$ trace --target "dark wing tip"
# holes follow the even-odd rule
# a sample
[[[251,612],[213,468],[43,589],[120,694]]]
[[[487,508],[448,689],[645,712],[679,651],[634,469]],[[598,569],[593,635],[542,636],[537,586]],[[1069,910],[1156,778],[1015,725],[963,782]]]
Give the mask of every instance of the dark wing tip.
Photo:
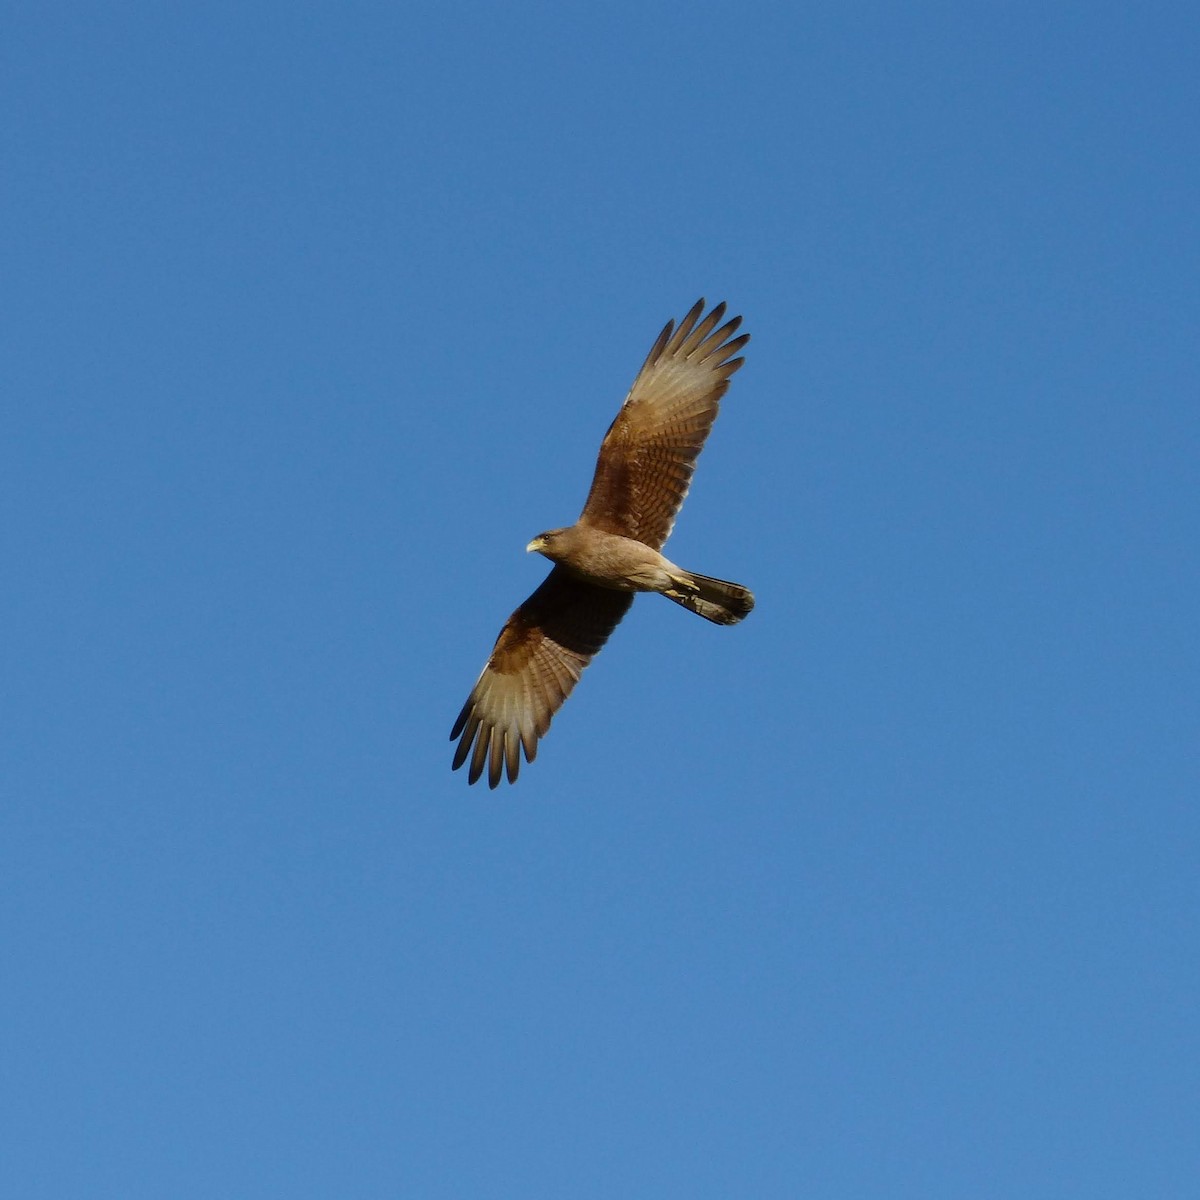
[[[743,318],[741,315],[736,315],[724,324],[714,337],[720,341],[723,341],[732,336],[741,325]]]
[[[473,701],[470,697],[463,707],[455,722],[449,737],[451,741],[456,740],[462,732],[467,722],[472,706]]]
[[[643,371],[656,362],[670,341],[675,328],[674,320],[672,319],[667,322],[649,351],[641,369]]]
[[[714,364],[714,368],[719,369],[727,376],[737,370],[746,361],[741,357],[735,357],[748,343],[750,339],[750,334],[742,334],[721,346],[716,353]]]
[[[452,761],[452,770],[457,771],[463,764],[466,758],[470,748],[470,742],[464,738],[457,747]]]
[[[686,343],[702,313],[707,302],[702,298],[697,301],[680,322],[676,331],[672,344],[673,351],[676,351]]]

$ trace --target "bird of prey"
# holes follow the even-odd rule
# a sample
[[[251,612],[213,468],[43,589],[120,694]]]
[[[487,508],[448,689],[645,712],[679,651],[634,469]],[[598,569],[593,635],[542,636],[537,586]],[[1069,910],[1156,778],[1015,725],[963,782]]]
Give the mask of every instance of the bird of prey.
[[[517,780],[522,749],[528,763],[535,759],[538,743],[584,670],[628,610],[637,591],[658,592],[692,612],[720,625],[740,622],[753,609],[754,597],[744,586],[683,570],[660,553],[688,490],[696,460],[709,433],[749,335],[734,336],[742,320],[737,316],[721,325],[726,307],[722,302],[701,319],[706,304],[702,298],[677,326],[669,320],[653,345],[601,447],[591,488],[577,523],[542,533],[527,545],[555,563],[547,578],[509,618],[449,735],[458,740],[453,769],[470,760],[469,783],[476,783],[487,765],[489,787],[496,788],[506,770],[509,783]]]

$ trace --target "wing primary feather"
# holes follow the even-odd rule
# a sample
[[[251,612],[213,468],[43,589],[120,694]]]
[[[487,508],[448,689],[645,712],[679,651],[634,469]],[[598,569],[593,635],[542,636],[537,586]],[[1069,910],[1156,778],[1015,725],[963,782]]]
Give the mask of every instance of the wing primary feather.
[[[680,348],[687,340],[705,307],[705,300],[701,297],[689,311],[680,323],[672,343],[672,349],[674,353],[678,353]]]
[[[536,733],[523,731],[522,734],[522,744],[525,756],[527,762],[532,763],[536,757],[538,743]]]
[[[733,339],[720,348],[718,352],[723,360],[728,360],[731,356],[736,354],[743,349],[750,339],[750,335],[744,334]],[[718,369],[728,364],[724,361],[717,364]]]
[[[673,318],[665,325],[649,352],[639,372],[640,375],[657,360],[670,339],[675,327]]]
[[[474,702],[474,692],[472,696],[468,698],[456,720],[450,735],[450,740],[456,740],[464,728],[470,715]]]
[[[511,726],[505,733],[505,762],[509,784],[515,783],[518,777],[520,765],[520,741],[519,730]]]
[[[695,352],[705,340],[709,333],[723,317],[726,306],[722,301],[703,319],[680,348],[679,352],[680,356],[690,359],[695,356]]]
[[[480,718],[478,714],[473,714],[465,729],[463,736],[455,752],[453,760],[453,769],[458,770],[466,759],[480,726]]]
[[[487,753],[489,740],[492,735],[491,725],[484,727],[479,731],[472,755],[468,778],[470,784],[474,784],[479,778],[482,772]]]
[[[494,790],[500,783],[503,769],[504,747],[504,731],[495,727],[492,731],[492,736],[488,768],[488,782],[489,788]]]
[[[737,315],[706,339],[695,356],[702,362],[712,354],[722,349],[722,343],[732,336],[741,325],[742,317]]]

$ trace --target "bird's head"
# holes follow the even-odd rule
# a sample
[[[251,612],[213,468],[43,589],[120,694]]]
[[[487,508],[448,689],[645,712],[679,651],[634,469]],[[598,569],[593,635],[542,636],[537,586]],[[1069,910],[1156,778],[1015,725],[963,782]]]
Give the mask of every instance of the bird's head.
[[[555,558],[554,552],[559,535],[562,530],[551,530],[539,534],[529,542],[526,548],[528,552],[538,552],[550,558]]]

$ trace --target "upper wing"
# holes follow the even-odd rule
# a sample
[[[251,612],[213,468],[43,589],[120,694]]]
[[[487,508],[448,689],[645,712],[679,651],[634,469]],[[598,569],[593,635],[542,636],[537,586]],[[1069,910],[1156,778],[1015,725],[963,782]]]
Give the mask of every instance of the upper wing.
[[[730,378],[745,360],[735,356],[749,340],[749,335],[733,336],[742,321],[737,316],[713,332],[726,311],[722,301],[701,321],[704,299],[693,307],[677,328],[669,321],[652,348],[623,405],[603,441],[592,486],[579,521],[605,531],[631,537],[659,550],[670,534],[677,513],[688,490],[697,457],[712,426]]]
[[[506,765],[509,783],[517,781],[522,747],[527,761],[535,760],[537,744],[593,656],[597,653],[631,605],[634,594],[595,586],[573,576],[557,565],[538,588],[510,617],[500,634],[491,655],[453,727],[451,740],[461,737],[452,762],[456,770],[470,757],[469,783],[476,783],[487,761],[489,787],[496,788]]]

